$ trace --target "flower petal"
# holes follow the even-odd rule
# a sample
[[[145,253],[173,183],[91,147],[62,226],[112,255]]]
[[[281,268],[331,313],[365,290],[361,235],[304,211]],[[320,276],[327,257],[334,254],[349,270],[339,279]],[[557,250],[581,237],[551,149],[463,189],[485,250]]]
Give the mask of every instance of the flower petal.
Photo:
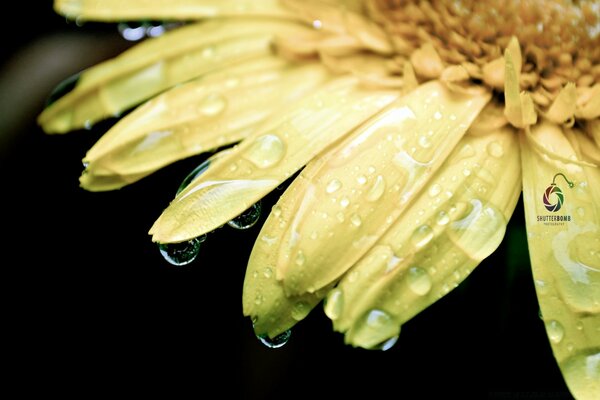
[[[249,62],[175,88],[154,98],[125,117],[103,136],[100,140],[88,153],[84,161],[87,167],[80,180],[83,187],[92,191],[116,189],[145,176],[174,161],[241,140],[253,132],[259,124],[275,111],[273,105],[290,103],[302,97],[332,77],[326,68],[317,63],[291,64],[271,57],[259,61]]]
[[[70,19],[105,21],[121,21],[145,19],[164,20],[176,19],[187,20],[211,17],[225,17],[242,15],[291,17],[291,13],[281,6],[279,0],[172,0],[168,1],[160,0],[130,0],[126,1],[118,0],[54,0],[54,6],[55,10]]]
[[[513,128],[506,126],[484,135],[465,135],[425,189],[413,200],[405,211],[377,243],[342,279],[336,289],[344,299],[343,311],[334,322],[335,330],[346,332],[345,341],[355,346],[371,348],[397,335],[401,325],[446,294],[468,276],[479,263],[496,249],[504,236],[506,224],[514,209],[520,193],[521,183],[518,141]],[[369,328],[373,310],[386,315],[386,330],[374,330]]]
[[[300,294],[317,290],[326,286],[339,277],[366,252],[398,217],[431,176],[439,167],[490,98],[489,93],[482,91],[478,94],[461,95],[450,92],[441,82],[432,81],[412,91],[358,129],[335,149],[323,155],[326,161],[312,180],[305,193],[294,198],[294,220],[285,235],[278,263],[278,277],[283,280],[288,294]],[[322,239],[316,241],[309,239],[316,234]]]
[[[164,90],[175,85],[206,74],[251,59],[266,56],[272,53],[271,46],[276,35],[285,35],[306,32],[311,30],[294,23],[269,20],[218,20],[186,26],[169,32],[160,37],[149,39],[113,59],[93,67],[83,72],[74,89],[44,110],[37,120],[47,133],[62,133],[75,129],[86,127],[100,120],[120,113]]]
[[[154,224],[150,232],[156,242],[179,242],[190,239],[217,228],[238,215],[301,168],[325,148],[333,143],[397,98],[398,93],[394,91],[364,89],[359,86],[356,78],[342,77],[324,86],[314,93],[278,112],[262,125],[260,129],[245,140],[228,155],[216,162],[194,182],[180,193]]]
[[[529,249],[538,298],[552,348],[568,386],[577,399],[600,399],[600,172],[598,168],[567,161],[576,157],[576,153],[559,126],[544,121],[532,129],[531,134],[538,141],[561,156],[560,160],[546,155],[543,150],[533,145],[529,137],[521,136],[523,175],[523,190]]]

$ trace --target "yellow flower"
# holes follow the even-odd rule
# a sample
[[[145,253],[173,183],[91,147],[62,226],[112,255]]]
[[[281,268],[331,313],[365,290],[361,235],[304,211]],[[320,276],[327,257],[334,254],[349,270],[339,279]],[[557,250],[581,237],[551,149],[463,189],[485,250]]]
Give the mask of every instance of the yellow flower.
[[[522,190],[524,202],[530,254],[539,302],[553,351],[570,390],[577,399],[600,399],[600,78],[600,3],[596,1],[445,1],[423,2],[392,0],[226,0],[128,1],[56,0],[55,9],[72,19],[114,21],[138,19],[198,20],[134,47],[120,56],[82,73],[73,90],[46,109],[38,120],[49,134],[79,129],[149,100],[122,119],[87,153],[81,185],[88,190],[112,190],[136,181],[174,161],[238,142],[236,146],[217,153],[193,176],[151,228],[154,242],[186,243],[232,220],[305,166],[274,207],[257,239],[249,261],[243,293],[243,312],[252,318],[256,333],[272,345],[325,298],[325,312],[348,344],[368,348],[387,348],[397,340],[401,325],[454,288],[499,245]]]

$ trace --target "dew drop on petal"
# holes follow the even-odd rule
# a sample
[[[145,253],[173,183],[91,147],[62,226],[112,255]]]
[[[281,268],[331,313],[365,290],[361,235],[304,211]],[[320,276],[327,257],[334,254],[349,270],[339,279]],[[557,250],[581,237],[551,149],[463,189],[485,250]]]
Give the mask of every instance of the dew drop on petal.
[[[281,161],[285,155],[286,149],[284,142],[280,138],[280,137],[274,134],[266,134],[255,139],[254,143],[249,147],[243,156],[257,167],[263,169],[272,167]]]
[[[328,293],[325,301],[324,308],[325,314],[333,321],[339,318],[342,313],[344,304],[343,293],[341,289],[335,288]]]
[[[120,34],[125,40],[130,41],[138,41],[142,39],[146,36],[146,28],[145,23],[126,22],[122,22],[118,24],[117,28]]]
[[[350,221],[354,227],[360,227],[362,223],[362,221],[361,217],[357,214],[353,214],[350,218]]]
[[[382,175],[378,175],[375,179],[373,184],[369,190],[366,196],[367,201],[374,202],[380,199],[383,195],[385,191],[386,187],[385,180]]]
[[[308,305],[308,304],[302,301],[297,301],[294,305],[291,312],[291,317],[297,321],[301,321],[302,320],[307,316],[311,309]]]
[[[493,141],[488,144],[487,149],[488,154],[495,158],[501,158],[504,154],[504,150],[502,144],[496,141]]]
[[[353,340],[354,343],[368,349],[382,349],[382,345],[399,335],[400,329],[400,325],[395,322],[391,315],[384,311],[379,309],[372,309],[356,322],[355,326],[352,328]],[[389,348],[390,346],[385,346]]]
[[[373,347],[372,350],[377,350],[386,351],[394,347],[397,342],[399,338],[399,335],[397,335]]]
[[[342,183],[337,179],[332,179],[328,184],[326,188],[326,192],[330,194],[331,194],[337,191],[342,187]]]
[[[224,111],[227,105],[227,101],[225,97],[218,93],[211,93],[202,100],[198,107],[198,112],[202,115],[208,117],[212,117],[216,116]]]
[[[433,239],[434,235],[432,228],[428,225],[422,225],[414,231],[411,237],[411,241],[415,247],[420,248],[426,245]]]
[[[206,235],[201,236],[181,243],[159,243],[158,246],[160,252],[165,260],[171,264],[177,266],[184,266],[194,261],[199,254],[201,243],[205,241]]]
[[[266,335],[257,335],[257,337],[262,344],[269,348],[279,348],[285,345],[289,340],[291,336],[291,330],[288,330],[273,338],[271,338]]]
[[[261,202],[259,201],[252,206],[237,217],[233,219],[227,223],[230,227],[240,230],[244,230],[250,228],[256,224],[260,218],[261,214]]]
[[[442,191],[442,187],[438,184],[433,184],[429,189],[428,193],[430,197],[434,197],[438,196],[441,192]]]
[[[546,328],[549,339],[554,343],[560,343],[562,340],[564,336],[564,329],[562,325],[557,321],[556,320],[553,320],[546,322]]]
[[[412,291],[418,295],[425,295],[431,290],[432,284],[431,280],[427,272],[423,268],[417,267],[411,267],[408,272],[407,277],[407,282],[409,287]]]
[[[444,211],[440,211],[437,215],[436,218],[436,223],[441,226],[447,225],[450,222],[450,218],[448,214]]]

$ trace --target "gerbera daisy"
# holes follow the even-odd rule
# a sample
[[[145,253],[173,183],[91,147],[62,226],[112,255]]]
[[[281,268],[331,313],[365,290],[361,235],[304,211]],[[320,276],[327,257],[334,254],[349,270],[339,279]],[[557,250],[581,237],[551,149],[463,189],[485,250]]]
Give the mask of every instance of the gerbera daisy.
[[[196,249],[203,235],[227,223],[250,225],[235,219],[283,182],[301,170],[271,211],[250,256],[243,293],[243,312],[251,317],[257,336],[273,347],[285,341],[291,328],[323,300],[327,316],[349,345],[387,349],[398,339],[401,325],[454,288],[499,245],[521,192],[524,199],[529,248],[538,298],[552,348],[570,390],[579,399],[600,398],[600,45],[600,4],[596,1],[464,1],[334,0],[176,1],[56,0],[55,8],[70,18],[81,20],[182,20],[189,23],[158,38],[148,40],[114,59],[83,72],[71,91],[48,107],[38,120],[49,134],[83,128],[147,101],[119,121],[85,156],[81,186],[94,191],[117,189],[138,180],[176,160],[239,142],[236,146],[218,152],[188,177],[175,198],[151,228],[152,237],[175,262],[187,262],[188,248]]]

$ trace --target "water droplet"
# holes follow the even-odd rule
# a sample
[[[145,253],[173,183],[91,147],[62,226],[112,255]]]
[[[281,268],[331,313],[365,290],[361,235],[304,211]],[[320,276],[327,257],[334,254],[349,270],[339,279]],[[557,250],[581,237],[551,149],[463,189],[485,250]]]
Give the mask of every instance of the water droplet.
[[[471,175],[471,170],[467,168],[463,169],[463,174],[466,178],[467,177]]]
[[[438,184],[435,184],[430,187],[428,192],[430,197],[434,197],[438,196],[441,192],[442,191],[442,187]]]
[[[377,350],[386,351],[394,347],[397,342],[399,338],[399,334],[398,336],[393,337],[377,345],[372,348],[373,350]]]
[[[441,226],[447,225],[450,222],[450,218],[448,214],[444,211],[440,211],[437,215],[436,218],[436,223]]]
[[[62,81],[54,88],[46,101],[46,108],[54,103],[60,98],[72,91],[76,86],[80,78],[80,72],[69,77]]]
[[[584,326],[582,321],[577,321],[576,325],[576,329],[579,330],[583,330]]]
[[[485,205],[478,199],[473,199],[470,201],[471,207],[467,215],[463,218],[452,223],[446,231],[448,236],[463,252],[474,260],[482,260],[491,254],[499,245],[503,239],[506,228],[506,221],[502,212],[490,204]],[[461,209],[467,210],[466,204],[456,204]],[[457,207],[457,214],[463,214],[459,212]]]
[[[347,208],[349,206],[350,202],[350,201],[347,197],[343,197],[340,201],[340,204],[342,208]]]
[[[209,117],[213,117],[223,112],[227,106],[227,102],[226,98],[222,95],[218,93],[211,93],[202,100],[198,106],[198,112],[202,115]]]
[[[366,196],[366,199],[371,202],[374,202],[380,199],[383,195],[385,191],[386,185],[385,180],[382,175],[378,175]]]
[[[201,236],[181,243],[159,243],[158,246],[160,252],[165,260],[171,264],[177,266],[184,266],[194,261],[199,254],[201,243],[205,241],[206,235]]]
[[[263,273],[263,275],[266,279],[270,279],[271,278],[273,273],[271,268],[270,267],[266,267]]]
[[[306,259],[303,251],[301,250],[299,250],[296,255],[296,257],[295,261],[296,265],[301,266],[305,264]]]
[[[431,147],[432,143],[430,139],[426,136],[420,136],[418,140],[419,145],[423,148],[427,148]]]
[[[294,304],[291,313],[292,318],[296,320],[296,321],[300,321],[304,319],[309,313],[311,309],[308,304],[302,301],[299,301]]]
[[[400,325],[395,322],[391,315],[384,311],[377,309],[373,309],[365,314],[361,319],[359,319],[351,331],[353,343],[367,349],[381,349],[384,344],[390,340],[398,336],[400,332]]]
[[[261,305],[263,301],[263,296],[259,294],[258,293],[255,297],[255,302],[253,302],[257,305]]]
[[[561,363],[561,369],[572,393],[577,399],[597,399],[600,388],[600,352],[598,352],[598,346],[575,354]]]
[[[359,185],[363,185],[367,183],[367,177],[363,175],[361,175],[357,177],[357,182]]]
[[[124,22],[119,23],[117,28],[120,34],[125,40],[130,41],[138,41],[142,39],[146,36],[146,23]]]
[[[440,120],[442,117],[443,116],[441,112],[437,111],[434,114],[434,119],[436,120]]]
[[[342,186],[342,183],[337,179],[332,179],[328,184],[326,188],[326,192],[330,194],[335,192],[339,190]]]
[[[247,150],[243,156],[259,168],[268,168],[273,166],[280,162],[283,158],[286,150],[285,145],[278,135],[271,134],[267,134],[257,138],[251,146]]]
[[[266,346],[270,348],[279,348],[285,345],[289,340],[291,336],[291,330],[288,330],[273,338],[268,337],[267,335],[261,336],[257,336],[261,343]]]
[[[355,212],[350,218],[351,223],[356,227],[360,227],[362,223],[362,221],[361,217],[357,214]]]
[[[213,58],[216,54],[216,49],[213,45],[206,47],[202,50],[202,57],[206,59]]]
[[[177,195],[184,190],[184,189],[209,168],[211,162],[210,160],[206,160],[189,173],[180,185],[177,191]]]
[[[432,228],[428,225],[422,225],[414,231],[411,237],[412,242],[415,247],[420,248],[426,245],[433,239],[434,235]]]
[[[256,224],[260,218],[261,212],[261,202],[259,201],[251,207],[245,211],[237,217],[227,223],[231,227],[240,230],[244,230],[250,228]]]
[[[338,212],[336,215],[336,220],[337,218],[338,222],[343,223],[345,220],[345,216],[343,212]]]
[[[313,19],[312,25],[314,29],[318,30],[322,29],[322,27],[323,25],[321,20],[315,19],[314,21]]]
[[[546,323],[546,328],[549,339],[554,343],[560,343],[562,340],[564,336],[564,329],[562,325],[557,321],[555,320],[551,320]]]
[[[326,298],[324,306],[324,310],[326,315],[333,321],[339,318],[342,313],[344,304],[343,293],[341,289],[335,288],[329,292]]]
[[[488,154],[496,158],[501,158],[504,154],[504,150],[502,144],[496,141],[495,141],[488,143],[487,150]]]
[[[427,294],[431,290],[432,284],[431,280],[428,273],[423,268],[417,267],[411,267],[408,272],[407,277],[407,282],[409,287],[412,291],[418,295],[423,295]]]

